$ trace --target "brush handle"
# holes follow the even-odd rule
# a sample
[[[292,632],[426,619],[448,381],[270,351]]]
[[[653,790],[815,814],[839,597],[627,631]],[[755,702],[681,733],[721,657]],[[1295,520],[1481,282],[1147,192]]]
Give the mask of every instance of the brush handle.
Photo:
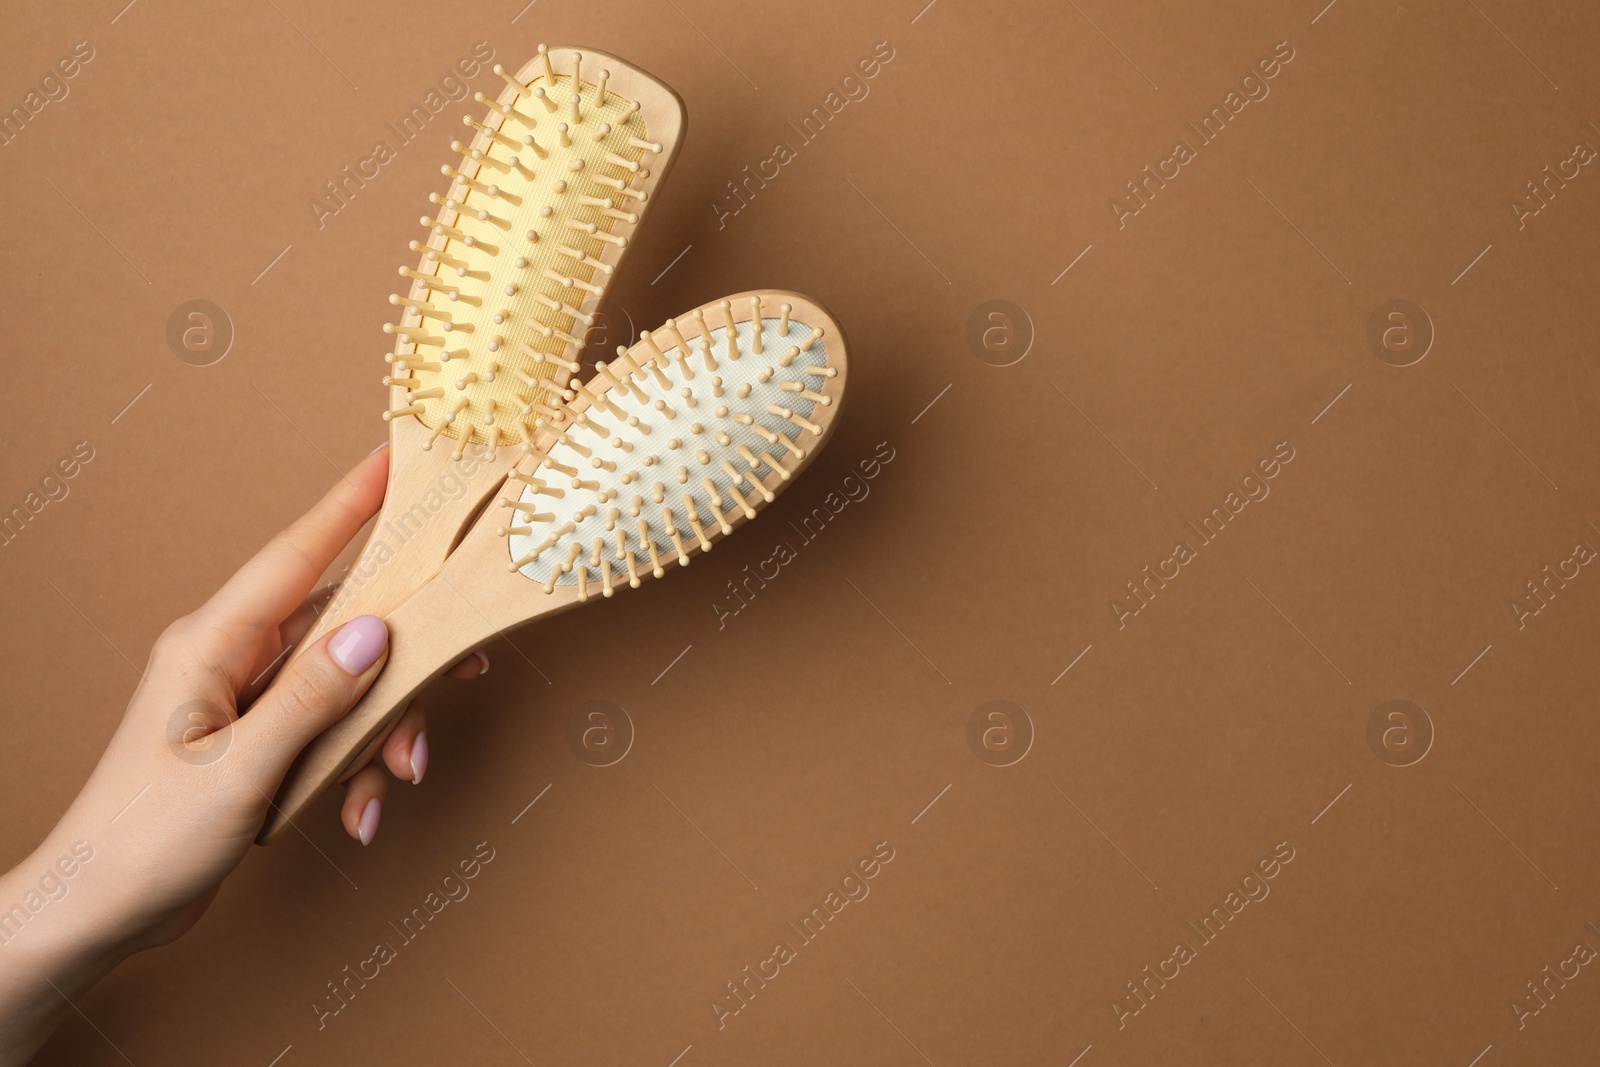
[[[338,590],[292,653],[294,657],[341,624],[364,613],[386,617],[439,571],[485,498],[503,484],[505,475],[518,454],[514,448],[502,448],[492,460],[481,446],[471,446],[470,455],[455,461],[449,447],[423,448],[429,432],[414,418],[392,422],[390,468],[384,503],[358,558]]]
[[[497,630],[452,588],[447,580],[434,579],[388,615],[389,651],[387,663],[365,695],[347,714],[324,731],[305,748],[286,773],[256,842],[263,844],[275,843],[324,791],[365,765],[383,742],[414,695],[467,654],[494,636]]]
[[[264,844],[277,840],[295,818],[330,785],[366,763],[416,691],[493,633],[484,631],[481,616],[466,617],[442,634],[429,633],[435,652],[421,655],[418,638],[397,638],[413,644],[403,662],[396,663],[396,629],[417,630],[404,607],[439,572],[462,531],[487,496],[502,482],[517,453],[506,447],[494,461],[476,446],[467,465],[451,459],[449,449],[422,450],[421,426],[414,419],[393,423],[391,465],[384,505],[348,578],[295,648],[291,660],[343,623],[364,613],[387,617],[390,630],[390,662],[358,706],[305,749],[286,775],[258,841]],[[446,484],[457,490],[456,499],[445,509],[425,503]],[[456,657],[429,668],[457,635],[468,642]]]

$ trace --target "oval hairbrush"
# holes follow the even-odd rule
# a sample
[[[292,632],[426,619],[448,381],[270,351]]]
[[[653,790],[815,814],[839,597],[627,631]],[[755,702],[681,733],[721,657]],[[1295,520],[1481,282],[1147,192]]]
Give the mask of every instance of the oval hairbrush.
[[[520,456],[504,478],[496,502],[479,515],[437,574],[389,614],[390,657],[383,671],[357,707],[312,742],[289,770],[258,840],[269,844],[328,787],[366,764],[413,695],[467,652],[511,629],[687,566],[769,504],[814,457],[834,429],[846,383],[847,353],[838,326],[824,310],[800,295],[765,289],[709,303],[650,332],[582,384],[554,417],[539,424],[534,450]]]
[[[683,104],[671,89],[627,62],[602,52],[550,51],[544,46],[516,75],[495,67],[505,84],[497,99],[475,94],[487,110],[481,119],[467,114],[462,137],[451,144],[458,157],[440,169],[452,181],[444,194],[431,194],[424,241],[411,241],[419,266],[399,268],[411,287],[390,297],[401,321],[383,326],[396,340],[389,373],[390,473],[383,509],[355,566],[300,648],[357,614],[385,614],[435,574],[486,495],[499,483],[515,458],[531,446],[536,422],[552,417],[569,395],[564,385],[581,364],[586,334],[605,300],[612,278],[680,145],[685,123]]]

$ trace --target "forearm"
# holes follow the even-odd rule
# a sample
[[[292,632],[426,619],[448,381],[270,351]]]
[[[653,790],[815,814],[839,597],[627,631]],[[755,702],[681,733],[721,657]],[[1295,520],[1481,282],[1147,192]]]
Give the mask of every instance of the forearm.
[[[74,892],[86,866],[81,857],[90,850],[81,841],[75,854],[72,842],[63,842],[53,835],[36,852],[0,878],[0,1067],[27,1064],[63,1017],[73,1013],[76,1000],[135,950],[132,946],[120,943],[111,925],[102,918],[90,893]]]

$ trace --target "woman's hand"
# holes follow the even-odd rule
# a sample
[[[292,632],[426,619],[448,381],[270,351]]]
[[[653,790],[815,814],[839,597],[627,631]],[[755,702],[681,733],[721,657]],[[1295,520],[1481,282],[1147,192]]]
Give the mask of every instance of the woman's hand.
[[[0,1064],[26,1062],[73,998],[134,952],[173,940],[195,923],[252,844],[287,769],[304,746],[355,704],[385,665],[388,629],[370,614],[350,621],[283,664],[286,654],[310,628],[315,616],[306,599],[317,579],[381,505],[387,474],[387,449],[380,449],[343,478],[311,511],[271,541],[198,610],[172,624],[156,641],[143,676],[109,745],[85,787],[41,847],[0,882]],[[375,759],[347,782],[341,818],[348,834],[367,845],[375,835],[390,773],[420,783],[429,761],[423,710],[414,701]],[[488,667],[481,651],[451,669],[454,677],[474,677]]]

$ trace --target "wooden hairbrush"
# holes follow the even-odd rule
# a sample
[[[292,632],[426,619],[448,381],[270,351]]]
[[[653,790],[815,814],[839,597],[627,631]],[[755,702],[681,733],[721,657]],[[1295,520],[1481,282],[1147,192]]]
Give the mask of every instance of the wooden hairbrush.
[[[498,502],[479,515],[435,576],[387,615],[391,650],[386,667],[356,707],[316,739],[290,768],[258,841],[270,844],[328,787],[365,766],[415,693],[472,649],[515,627],[685,565],[760,511],[811,461],[833,430],[847,380],[847,355],[837,323],[816,305],[798,294],[766,290],[711,302],[644,335],[586,383],[573,386],[574,398],[538,425],[533,445],[504,476]]]
[[[538,420],[552,417],[570,393],[563,387],[580,365],[585,339],[635,231],[676,154],[686,125],[683,104],[670,88],[622,60],[602,52],[553,52],[543,45],[516,76],[495,65],[506,84],[497,101],[475,94],[487,110],[482,120],[466,115],[471,143],[452,142],[461,159],[440,169],[453,180],[444,196],[431,193],[427,240],[410,242],[421,262],[399,273],[412,281],[408,294],[390,296],[402,319],[383,328],[396,339],[389,376],[391,453],[386,501],[361,556],[296,653],[357,614],[385,615],[436,573],[472,516],[531,441]],[[567,59],[567,71],[558,74],[552,55]]]

